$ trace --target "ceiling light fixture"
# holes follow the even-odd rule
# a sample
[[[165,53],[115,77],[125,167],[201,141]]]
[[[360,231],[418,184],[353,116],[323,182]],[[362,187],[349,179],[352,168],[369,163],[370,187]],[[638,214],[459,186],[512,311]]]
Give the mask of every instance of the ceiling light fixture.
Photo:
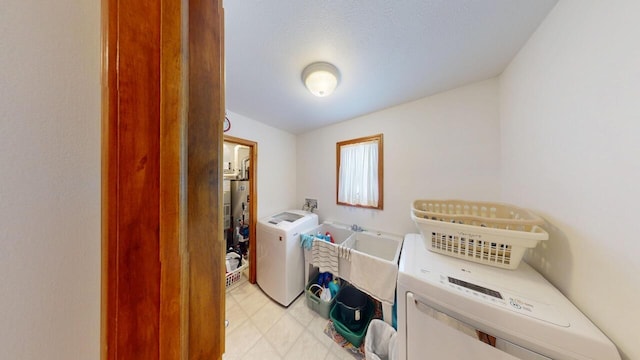
[[[334,65],[327,62],[314,62],[305,68],[302,73],[302,81],[310,92],[316,96],[323,97],[330,95],[334,91],[338,84],[340,79],[340,74],[338,70]]]

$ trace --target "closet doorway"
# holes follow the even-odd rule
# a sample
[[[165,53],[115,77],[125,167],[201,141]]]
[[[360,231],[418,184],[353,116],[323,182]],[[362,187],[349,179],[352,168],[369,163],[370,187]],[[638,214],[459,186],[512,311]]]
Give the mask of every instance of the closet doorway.
[[[235,252],[240,253],[248,263],[249,283],[256,284],[256,240],[257,208],[257,142],[225,135],[223,147],[223,176],[224,180],[223,191],[223,214],[224,234],[227,245],[227,252],[230,248]]]

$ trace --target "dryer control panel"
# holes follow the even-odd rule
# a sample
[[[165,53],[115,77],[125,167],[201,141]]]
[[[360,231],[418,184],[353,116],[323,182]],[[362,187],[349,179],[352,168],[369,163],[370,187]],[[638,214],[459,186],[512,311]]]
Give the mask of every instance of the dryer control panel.
[[[437,283],[440,287],[444,288],[452,292],[457,293],[473,300],[492,304],[499,307],[541,320],[563,327],[569,327],[570,325],[554,308],[548,305],[516,294],[508,290],[495,287],[489,287],[484,284],[479,284],[468,279],[464,279],[434,272],[426,269],[421,269],[421,273],[425,275],[427,281]]]

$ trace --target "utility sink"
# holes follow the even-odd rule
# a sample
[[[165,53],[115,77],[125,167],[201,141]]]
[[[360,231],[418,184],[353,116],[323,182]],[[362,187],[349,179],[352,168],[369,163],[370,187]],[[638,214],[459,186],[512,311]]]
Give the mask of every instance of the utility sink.
[[[382,303],[383,321],[392,324],[392,307],[400,254],[404,237],[399,235],[367,230],[361,231],[355,231],[356,227],[334,222],[325,222],[319,226],[305,233],[311,235],[331,233],[335,246],[352,249],[349,256],[338,256],[339,277],[372,296],[386,301]],[[305,278],[309,279],[310,270],[314,267],[310,264],[311,251],[305,249]],[[366,267],[356,267],[356,263],[365,264]],[[369,279],[373,276],[375,280]]]
[[[340,244],[344,245],[344,242],[348,240],[354,233],[345,226],[339,226],[333,223],[323,223],[309,231],[305,232],[305,233],[310,235],[314,235],[318,233],[324,235],[328,233],[332,236],[334,243],[340,245]]]
[[[353,235],[353,243],[351,244],[351,248],[374,257],[397,264],[398,262],[402,245],[402,237],[395,235],[385,234],[365,231],[363,232],[355,232]]]
[[[349,225],[331,221],[327,221],[307,233],[314,234],[319,231],[322,235],[329,231],[332,235],[336,244],[346,247],[385,261],[398,264],[403,240],[403,237],[399,235],[367,230],[361,231],[353,231]]]

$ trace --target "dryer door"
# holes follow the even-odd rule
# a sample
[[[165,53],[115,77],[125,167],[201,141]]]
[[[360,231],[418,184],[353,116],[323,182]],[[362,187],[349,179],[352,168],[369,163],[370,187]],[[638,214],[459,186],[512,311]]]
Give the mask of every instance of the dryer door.
[[[407,360],[434,359],[467,360],[472,358],[478,360],[552,360],[539,354],[538,354],[501,339],[494,338],[489,335],[478,332],[470,326],[450,316],[432,308],[426,301],[408,291],[406,298],[407,340]],[[485,342],[479,339],[484,338]]]

